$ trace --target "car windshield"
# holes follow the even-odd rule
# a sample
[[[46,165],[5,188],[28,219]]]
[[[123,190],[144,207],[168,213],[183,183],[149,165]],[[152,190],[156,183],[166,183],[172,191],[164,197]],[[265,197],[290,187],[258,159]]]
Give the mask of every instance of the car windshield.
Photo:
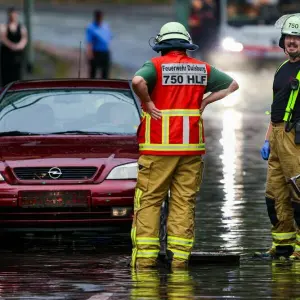
[[[227,0],[227,12],[228,24],[232,26],[259,25],[274,25],[275,23],[282,15],[287,14],[299,12],[300,8],[300,0]]]
[[[41,134],[61,133],[68,132],[76,134],[87,132],[93,133],[116,134],[135,134],[140,121],[138,109],[133,98],[131,91],[127,90],[114,90],[110,89],[104,90],[46,89],[40,90],[13,91],[7,93],[0,103],[0,134],[8,133],[13,131],[26,133]]]

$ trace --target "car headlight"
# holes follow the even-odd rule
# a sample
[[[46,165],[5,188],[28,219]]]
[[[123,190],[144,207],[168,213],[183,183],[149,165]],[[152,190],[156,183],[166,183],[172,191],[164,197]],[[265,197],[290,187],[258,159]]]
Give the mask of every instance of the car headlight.
[[[244,48],[242,43],[238,42],[236,42],[233,38],[229,37],[225,37],[222,42],[222,46],[225,50],[235,52],[241,52]]]
[[[112,169],[106,179],[137,179],[138,168],[138,164],[136,162],[134,163],[130,163],[118,166]]]

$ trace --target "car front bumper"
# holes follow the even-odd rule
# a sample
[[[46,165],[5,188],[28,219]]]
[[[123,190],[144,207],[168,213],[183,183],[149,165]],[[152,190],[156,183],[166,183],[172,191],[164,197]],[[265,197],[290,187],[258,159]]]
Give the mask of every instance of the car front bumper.
[[[3,182],[0,186],[0,231],[36,232],[39,231],[88,231],[111,232],[130,232],[133,215],[133,206],[134,192],[136,181],[132,180],[106,180],[100,184],[76,185],[58,185],[54,186],[36,185],[9,185]],[[85,207],[53,207],[42,208],[22,207],[21,202],[21,196],[22,191],[42,192],[55,191],[89,191],[88,205]]]

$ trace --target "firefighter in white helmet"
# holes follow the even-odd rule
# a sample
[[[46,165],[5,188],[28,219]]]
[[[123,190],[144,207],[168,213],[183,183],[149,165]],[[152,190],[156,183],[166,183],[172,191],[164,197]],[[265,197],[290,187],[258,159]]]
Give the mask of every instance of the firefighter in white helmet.
[[[261,150],[262,159],[268,160],[268,167],[266,193],[266,202],[268,214],[271,222],[273,226],[272,231],[273,244],[270,250],[264,253],[257,253],[257,255],[272,257],[282,256],[293,260],[300,259],[300,231],[297,229],[300,225],[300,200],[288,182],[290,178],[300,173],[300,97],[299,93],[300,69],[300,14],[284,15],[274,25],[281,28],[281,36],[279,45],[287,55],[288,59],[280,65],[275,74],[273,86],[273,102],[271,106],[271,120],[267,131],[264,145]]]
[[[238,84],[229,76],[211,66],[205,62],[189,57],[185,51],[190,50],[196,50],[197,46],[192,43],[190,35],[182,24],[175,22],[171,22],[164,25],[155,39],[154,51],[161,52],[161,56],[153,58],[145,63],[143,67],[136,73],[132,81],[133,89],[141,101],[144,113],[138,132],[139,147],[141,156],[138,161],[139,167],[135,197],[134,217],[132,229],[133,252],[131,266],[141,268],[155,266],[160,248],[159,237],[160,213],[162,203],[170,189],[169,213],[167,223],[167,253],[170,265],[174,268],[187,267],[194,241],[195,225],[194,219],[196,194],[201,184],[203,168],[203,161],[202,156],[205,152],[205,142],[202,115],[203,110],[208,104],[221,99],[238,89]],[[207,92],[213,93],[204,98]]]

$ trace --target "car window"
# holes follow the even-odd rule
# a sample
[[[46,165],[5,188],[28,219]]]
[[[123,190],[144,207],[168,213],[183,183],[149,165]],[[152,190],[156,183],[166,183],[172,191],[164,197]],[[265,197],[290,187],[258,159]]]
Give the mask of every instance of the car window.
[[[63,131],[78,131],[103,132],[121,134],[135,134],[140,121],[138,111],[131,93],[125,90],[74,90],[59,90],[55,90],[17,91],[8,93],[0,103],[0,132],[15,131],[23,131],[35,133],[49,133]]]

